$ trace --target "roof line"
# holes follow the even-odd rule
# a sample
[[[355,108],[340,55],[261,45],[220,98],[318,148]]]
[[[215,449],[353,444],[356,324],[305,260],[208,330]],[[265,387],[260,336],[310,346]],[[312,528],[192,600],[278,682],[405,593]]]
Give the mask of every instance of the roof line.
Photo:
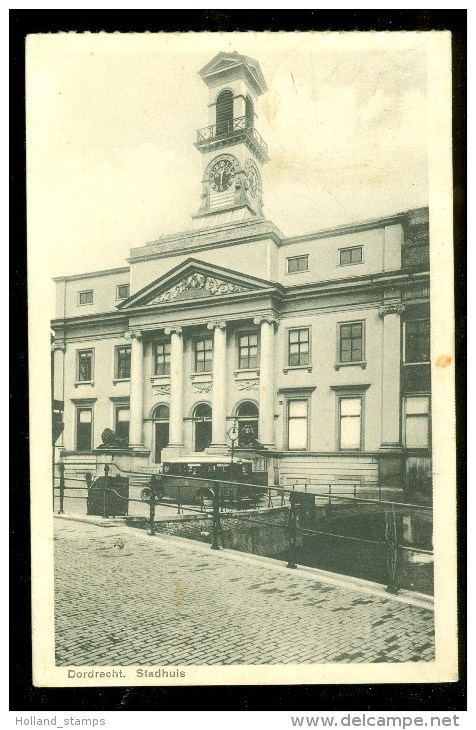
[[[127,266],[127,267],[114,268],[101,270],[97,270],[92,272],[88,272],[79,274],[75,274],[67,276],[63,276],[53,277],[52,280],[56,282],[67,280],[72,280],[84,278],[88,278],[102,276],[106,274],[115,274],[129,272],[131,267]]]
[[[311,238],[320,237],[325,237],[333,235],[337,235],[349,231],[362,230],[368,228],[375,228],[393,222],[398,222],[417,210],[423,210],[428,209],[428,206],[423,206],[420,208],[407,210],[386,216],[364,220],[332,227],[294,236],[286,237],[283,239],[280,245],[286,245]]]

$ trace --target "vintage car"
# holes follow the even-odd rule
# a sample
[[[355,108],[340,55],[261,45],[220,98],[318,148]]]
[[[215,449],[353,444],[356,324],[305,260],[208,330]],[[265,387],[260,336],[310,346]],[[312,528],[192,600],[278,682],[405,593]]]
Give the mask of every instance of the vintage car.
[[[263,485],[263,473],[252,472],[252,461],[245,459],[233,459],[229,456],[195,454],[190,456],[182,456],[163,462],[160,468],[160,472],[152,477],[152,487],[159,500],[179,500],[183,503],[198,503],[211,498],[215,489],[219,485],[221,498],[225,502],[239,503],[251,501],[257,502],[265,490],[259,489],[256,485]],[[151,488],[150,484],[142,490],[141,497],[146,501],[150,500]]]

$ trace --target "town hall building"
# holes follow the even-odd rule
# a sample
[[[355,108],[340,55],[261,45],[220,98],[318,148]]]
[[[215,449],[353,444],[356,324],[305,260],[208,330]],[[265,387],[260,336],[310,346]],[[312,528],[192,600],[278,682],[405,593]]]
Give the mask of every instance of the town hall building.
[[[268,472],[268,485],[287,485],[304,481],[324,485],[348,482],[404,489],[413,486],[431,488],[430,331],[428,208],[421,208],[287,238],[263,213],[262,167],[268,160],[268,147],[256,128],[256,100],[268,90],[258,61],[236,53],[220,53],[199,72],[208,89],[208,125],[198,130],[195,145],[202,159],[202,192],[189,229],[133,248],[125,267],[56,279],[56,315],[53,323],[53,398],[59,426],[54,438],[57,461],[94,464],[105,428],[114,431],[135,470],[196,453],[228,454],[235,432],[234,450],[252,460],[255,470]]]

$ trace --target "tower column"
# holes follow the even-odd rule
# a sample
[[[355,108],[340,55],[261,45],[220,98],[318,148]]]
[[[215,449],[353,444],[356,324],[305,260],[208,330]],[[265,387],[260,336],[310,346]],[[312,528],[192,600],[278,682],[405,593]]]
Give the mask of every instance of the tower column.
[[[130,429],[129,444],[130,448],[143,448],[142,438],[143,416],[143,345],[141,331],[131,331],[127,334],[131,342],[131,367],[130,390]]]
[[[213,384],[212,407],[212,441],[210,449],[223,451],[227,449],[226,427],[226,323],[222,321],[218,322],[209,322],[207,327],[214,332],[213,339]]]
[[[259,418],[259,440],[262,445],[268,448],[274,448],[274,401],[275,397],[274,374],[274,333],[275,325],[279,324],[277,319],[271,316],[258,316],[254,318],[254,324],[260,324],[260,367],[259,400],[260,407]]]
[[[169,434],[169,443],[167,448],[172,447],[183,447],[183,340],[181,327],[170,327],[165,329],[165,334],[171,336],[171,347],[170,388],[170,411]]]

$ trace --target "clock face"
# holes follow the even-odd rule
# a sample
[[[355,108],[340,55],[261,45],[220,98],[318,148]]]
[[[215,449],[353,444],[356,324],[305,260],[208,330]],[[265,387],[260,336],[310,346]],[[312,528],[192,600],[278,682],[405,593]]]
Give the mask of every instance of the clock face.
[[[252,161],[248,160],[245,171],[250,192],[252,197],[256,197],[258,193],[259,187],[259,174],[256,167]]]
[[[211,188],[218,192],[224,192],[230,188],[234,180],[236,169],[236,163],[234,158],[230,156],[223,156],[214,161],[210,169],[209,177]]]

